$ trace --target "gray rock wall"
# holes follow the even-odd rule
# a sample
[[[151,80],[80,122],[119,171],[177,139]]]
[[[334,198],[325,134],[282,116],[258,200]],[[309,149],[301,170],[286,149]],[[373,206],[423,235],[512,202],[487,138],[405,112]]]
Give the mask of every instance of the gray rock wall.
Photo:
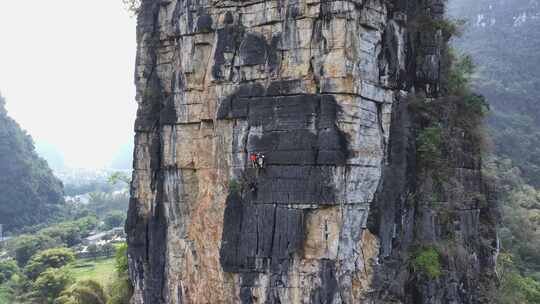
[[[132,198],[127,222],[130,272],[135,289],[132,303],[381,303],[445,303],[441,297],[425,297],[419,302],[405,290],[405,284],[414,284],[414,277],[396,280],[392,269],[409,269],[405,258],[386,266],[384,258],[410,250],[406,247],[395,247],[397,218],[404,210],[395,198],[404,196],[415,178],[406,145],[410,137],[404,127],[412,123],[407,118],[407,96],[418,90],[437,96],[441,49],[444,45],[438,31],[417,32],[409,29],[406,21],[420,14],[436,19],[442,18],[444,6],[437,1],[319,1],[315,0],[265,1],[145,0],[138,18],[138,53],[136,77],[138,103]],[[257,169],[248,160],[251,153],[265,154],[265,168]],[[399,285],[397,291],[386,286],[394,281]],[[429,289],[432,285],[422,283],[419,288]],[[478,221],[473,213],[469,221]]]

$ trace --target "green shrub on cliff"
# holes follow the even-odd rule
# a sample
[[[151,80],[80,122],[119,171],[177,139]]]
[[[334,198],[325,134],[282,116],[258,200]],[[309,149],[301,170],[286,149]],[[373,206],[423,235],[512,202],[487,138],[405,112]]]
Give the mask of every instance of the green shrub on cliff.
[[[449,95],[462,95],[466,94],[470,87],[470,81],[473,74],[475,70],[475,66],[471,57],[467,55],[459,55],[452,49],[448,49],[450,65],[447,70],[446,81],[444,84]]]
[[[417,154],[421,162],[426,166],[431,167],[437,165],[441,161],[442,155],[441,149],[442,141],[442,130],[440,126],[433,126],[421,129],[416,139],[417,143]]]
[[[412,261],[412,266],[415,273],[422,273],[426,275],[431,279],[435,279],[441,276],[442,274],[440,259],[439,253],[435,248],[431,247],[427,247],[419,251],[415,256]]]

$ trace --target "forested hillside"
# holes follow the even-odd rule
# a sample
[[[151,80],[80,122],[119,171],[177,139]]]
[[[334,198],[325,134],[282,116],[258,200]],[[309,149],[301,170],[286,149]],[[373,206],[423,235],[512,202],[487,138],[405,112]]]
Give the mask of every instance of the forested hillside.
[[[489,156],[485,171],[486,177],[490,178],[500,202],[502,214],[502,223],[499,233],[501,244],[501,254],[499,258],[499,273],[501,282],[499,303],[540,303],[540,193],[538,189],[540,185],[540,30],[540,0],[451,0],[450,5],[450,13],[456,18],[465,19],[467,23],[463,36],[454,43],[457,49],[470,55],[478,67],[474,82],[477,91],[486,96],[491,106],[491,111],[488,121],[489,131],[493,144],[493,154]]]
[[[497,154],[510,158],[520,169],[528,182],[540,186],[540,30],[540,1],[536,0],[452,0],[450,8],[453,16],[467,20],[467,28],[462,38],[456,41],[456,46],[472,56],[479,67],[476,82],[477,89],[488,98],[492,108],[492,113],[489,123]]]
[[[0,218],[0,224],[4,225],[4,230],[13,231],[27,226],[50,221],[61,209],[63,202],[63,185],[52,173],[46,161],[40,158],[35,151],[32,139],[14,120],[9,117],[5,107],[5,100],[0,95]]]

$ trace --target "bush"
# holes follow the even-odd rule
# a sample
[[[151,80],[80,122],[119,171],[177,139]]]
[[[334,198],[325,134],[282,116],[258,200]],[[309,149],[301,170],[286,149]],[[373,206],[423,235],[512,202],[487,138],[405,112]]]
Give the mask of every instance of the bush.
[[[540,303],[540,282],[537,281],[530,277],[526,277],[519,273],[514,262],[514,258],[511,254],[503,253],[498,257],[497,266],[498,274],[500,274],[500,287],[497,293],[497,303],[502,304],[511,304],[515,303],[526,304]]]
[[[99,249],[98,245],[94,244],[90,244],[87,248],[88,253],[90,257],[96,258],[98,255],[100,250]]]
[[[15,274],[19,272],[19,268],[14,260],[3,260],[5,261],[0,261],[0,284],[2,284],[11,279],[11,277]]]
[[[115,254],[116,249],[112,243],[107,243],[101,246],[101,251],[107,256],[111,256]]]
[[[54,239],[60,240],[61,242],[65,244],[69,247],[79,244],[81,241],[81,235],[80,228],[74,223],[64,223],[66,224],[61,224],[46,228],[40,231],[41,233]]]
[[[127,217],[125,213],[126,212],[118,211],[111,211],[105,216],[104,221],[106,229],[110,229],[118,227],[123,226],[124,223]]]
[[[490,109],[490,107],[484,96],[477,94],[469,94],[463,97],[463,102],[467,111],[482,117],[485,116]]]
[[[40,234],[36,235],[24,235],[16,239],[13,244],[10,245],[14,257],[20,267],[24,266],[28,261],[31,257],[39,251],[51,248],[56,247],[60,244],[54,239],[45,235]]]
[[[82,237],[86,237],[87,236],[96,228],[98,224],[98,219],[94,216],[88,216],[83,218],[82,218],[74,222],[78,227]]]
[[[430,248],[425,248],[418,252],[414,258],[412,264],[414,272],[420,272],[425,274],[431,279],[435,279],[441,276],[442,273],[439,254],[435,248],[429,247]]]
[[[118,247],[116,254],[115,261],[115,267],[117,276],[114,281],[111,285],[109,289],[110,299],[108,304],[129,304],[129,300],[133,292],[132,286],[128,276],[128,266],[127,245],[125,243]]]
[[[444,72],[445,79],[443,83],[444,91],[449,95],[456,95],[460,96],[469,94],[471,79],[475,71],[475,66],[471,57],[467,55],[461,55],[456,53],[453,49],[449,49],[447,57],[447,66],[444,67],[445,73]]]
[[[103,287],[100,283],[94,280],[84,280],[78,282],[70,288],[62,292],[61,296],[54,302],[60,304],[69,304],[73,303],[80,304],[106,304],[108,299]]]
[[[417,144],[417,151],[419,159],[422,163],[429,167],[433,166],[439,163],[442,157],[441,147],[442,145],[442,131],[441,127],[437,126],[433,126],[422,129],[419,133],[416,140]]]
[[[51,302],[58,297],[61,293],[63,291],[74,282],[72,275],[64,268],[49,268],[40,274],[32,285],[32,289],[39,298],[48,302]]]
[[[109,288],[109,292],[110,296],[109,300],[107,304],[130,304],[130,299],[133,293],[132,286],[127,276],[117,277],[111,284]]]
[[[128,247],[126,243],[120,245],[117,249],[115,257],[115,269],[118,275],[127,275],[128,271],[128,258],[127,251]]]
[[[115,210],[126,212],[129,204],[129,195],[126,193],[112,193],[94,192],[89,194],[89,202],[86,207],[100,218],[104,217],[108,212]]]
[[[143,0],[122,0],[123,3],[126,9],[131,12],[135,14],[136,14],[139,12],[141,5],[141,1]]]
[[[41,273],[47,269],[52,268],[59,268],[64,266],[74,261],[75,257],[74,253],[70,249],[64,248],[56,248],[52,249],[49,249],[38,253],[31,258],[24,270],[25,275],[31,280],[36,279]]]
[[[241,191],[242,189],[241,183],[236,180],[230,180],[229,182],[229,186],[228,186],[230,194],[231,193],[237,193]]]
[[[119,183],[123,183],[127,185],[128,187],[131,183],[131,177],[128,175],[124,173],[120,172],[114,172],[109,176],[108,181],[110,184],[115,185]]]
[[[442,34],[445,40],[448,40],[452,37],[461,35],[465,24],[465,20],[450,20],[446,19],[440,20],[436,20],[427,15],[418,15],[415,19],[411,20],[410,26],[412,31],[425,32],[430,32],[441,31]]]
[[[38,231],[35,235],[23,235],[9,241],[8,245],[8,249],[17,262],[19,267],[23,267],[27,264],[29,259],[38,252],[44,250],[57,247],[74,246],[80,243],[83,237],[87,236],[97,225],[97,218],[93,216],[88,216],[75,221],[61,223]]]

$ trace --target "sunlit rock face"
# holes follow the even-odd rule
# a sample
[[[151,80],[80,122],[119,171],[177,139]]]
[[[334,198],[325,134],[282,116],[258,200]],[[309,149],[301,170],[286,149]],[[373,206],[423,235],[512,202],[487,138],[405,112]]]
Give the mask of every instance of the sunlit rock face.
[[[139,107],[137,116],[133,184],[128,223],[130,273],[135,289],[132,303],[385,303],[413,302],[401,294],[387,298],[386,283],[394,279],[373,279],[381,265],[381,238],[368,229],[368,218],[373,217],[388,231],[395,231],[397,216],[384,223],[379,220],[384,212],[369,213],[383,191],[384,171],[391,170],[389,155],[391,132],[394,117],[405,109],[406,96],[416,87],[432,94],[437,90],[441,40],[438,35],[410,36],[405,25],[410,15],[420,11],[433,18],[442,18],[443,4],[438,1],[260,1],[160,1],[148,0],[143,3],[138,19],[138,54],[136,79]],[[254,152],[265,156],[264,168],[255,168],[249,158]],[[415,48],[427,47],[420,60],[415,54]],[[391,238],[384,254],[388,257],[392,250]],[[394,179],[406,180],[406,175],[395,174]]]

